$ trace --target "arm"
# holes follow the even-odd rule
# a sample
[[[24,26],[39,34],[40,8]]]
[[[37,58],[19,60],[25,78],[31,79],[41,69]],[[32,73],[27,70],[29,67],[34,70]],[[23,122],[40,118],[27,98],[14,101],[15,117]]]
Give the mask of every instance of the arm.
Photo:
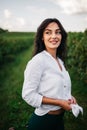
[[[69,110],[67,111],[71,110],[71,105],[70,107],[71,101],[59,99],[55,99],[46,97],[43,96],[42,100],[42,104],[48,104],[53,105],[60,106],[65,110]]]
[[[35,57],[30,61],[29,62],[26,67],[25,71],[24,72],[24,80],[22,92],[22,98],[30,105],[34,107],[38,107],[40,106],[42,102],[42,98],[43,96],[38,93],[38,87],[40,82],[41,76],[43,72],[43,65],[42,58],[37,56]]]

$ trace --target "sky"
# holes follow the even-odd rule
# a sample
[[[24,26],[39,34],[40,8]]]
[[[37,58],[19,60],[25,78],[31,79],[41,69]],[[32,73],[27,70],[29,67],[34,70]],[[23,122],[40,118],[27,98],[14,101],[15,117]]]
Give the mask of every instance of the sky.
[[[0,0],[0,28],[6,29],[10,31],[20,31],[25,32],[36,31],[38,26],[39,26],[44,19],[49,18],[57,18],[61,23],[67,32],[69,31],[74,32],[86,31],[84,30],[87,29],[87,0]]]

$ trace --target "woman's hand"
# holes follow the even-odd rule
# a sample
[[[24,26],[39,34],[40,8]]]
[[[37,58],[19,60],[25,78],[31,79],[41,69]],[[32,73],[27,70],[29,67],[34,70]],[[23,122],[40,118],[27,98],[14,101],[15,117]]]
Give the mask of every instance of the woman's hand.
[[[75,98],[75,97],[72,96],[71,100],[70,98],[69,100],[71,104],[76,104],[77,102]]]
[[[71,105],[70,107],[71,101],[67,100],[60,100],[60,104],[59,102],[60,105],[63,109],[68,111],[71,110]]]

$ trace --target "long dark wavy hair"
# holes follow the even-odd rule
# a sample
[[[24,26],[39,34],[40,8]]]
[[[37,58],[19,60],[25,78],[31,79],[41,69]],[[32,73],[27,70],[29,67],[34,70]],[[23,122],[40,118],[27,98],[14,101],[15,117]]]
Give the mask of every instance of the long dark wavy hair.
[[[44,20],[37,29],[37,31],[34,42],[34,49],[33,56],[34,56],[42,51],[46,49],[45,46],[43,39],[42,41],[43,35],[43,33],[45,29],[49,24],[53,22],[57,23],[57,24],[59,27],[61,31],[62,38],[60,46],[57,48],[57,52],[56,56],[57,56],[63,60],[65,63],[66,51],[66,46],[67,34],[65,30],[59,20],[55,18],[48,18]]]

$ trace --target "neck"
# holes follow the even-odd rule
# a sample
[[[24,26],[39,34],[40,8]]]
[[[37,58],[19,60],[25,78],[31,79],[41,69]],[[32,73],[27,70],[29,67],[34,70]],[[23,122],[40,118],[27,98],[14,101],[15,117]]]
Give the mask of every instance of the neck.
[[[55,49],[46,49],[46,51],[52,55],[52,57],[56,59],[57,58],[56,55],[57,50]]]

